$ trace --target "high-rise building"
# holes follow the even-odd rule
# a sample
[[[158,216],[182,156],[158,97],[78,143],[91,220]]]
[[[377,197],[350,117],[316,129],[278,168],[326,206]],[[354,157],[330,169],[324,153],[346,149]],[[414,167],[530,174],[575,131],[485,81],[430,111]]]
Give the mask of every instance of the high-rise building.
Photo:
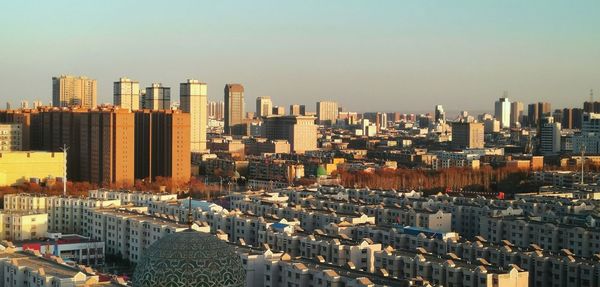
[[[149,178],[153,180],[158,176],[170,178],[177,183],[183,183],[189,181],[191,174],[190,126],[190,114],[177,110],[162,110],[158,111],[148,110],[140,110],[135,113],[135,178],[142,179]]]
[[[21,103],[20,108],[23,109],[29,109],[29,102],[25,100],[21,101]]]
[[[510,128],[511,120],[511,104],[508,98],[503,97],[499,99],[499,100],[495,102],[495,118],[500,121],[501,127],[504,128]]]
[[[80,106],[86,108],[92,108],[97,106],[97,84],[96,80],[85,77],[80,77],[61,75],[61,76],[52,78],[53,86],[53,106],[58,107]]]
[[[330,126],[336,123],[339,111],[337,102],[329,101],[321,101],[316,104],[318,123],[322,125]]]
[[[206,150],[206,144],[207,140],[206,136],[207,130],[207,84],[199,82],[198,80],[192,80],[188,79],[187,82],[180,84],[180,109],[185,112],[190,114],[190,121],[191,119],[190,127],[191,149],[193,151],[202,151]]]
[[[267,96],[262,96],[264,97],[257,97],[256,102],[256,114],[254,114],[258,117],[266,117],[271,115],[273,106],[271,98]]]
[[[524,104],[521,102],[513,102],[511,103],[510,116],[510,122],[511,126],[513,125],[520,124],[522,127],[525,123],[523,121],[524,108]]]
[[[226,84],[224,91],[224,100],[225,104],[224,111],[224,132],[227,134],[236,135],[240,135],[244,133],[243,121],[244,119],[244,87],[240,84]]]
[[[596,101],[586,101],[585,103],[584,101],[584,106],[583,111],[587,113],[600,113],[600,102]]]
[[[305,115],[306,111],[305,110],[305,105],[292,104],[291,106],[290,104],[290,115]]]
[[[159,83],[153,83],[151,86],[146,88],[146,91],[143,97],[143,108],[153,110],[166,110],[170,109],[171,102],[170,93],[170,87],[164,87]]]
[[[528,112],[529,126],[532,127],[537,127],[540,122],[540,120],[544,118],[546,116],[550,116],[551,108],[551,104],[546,102],[539,102],[537,103],[529,104],[528,107]]]
[[[33,101],[33,108],[36,109],[39,107],[42,107],[43,105],[43,103],[41,101],[37,100],[35,101]]]
[[[573,113],[574,108],[564,108],[562,112],[562,117],[561,124],[562,128],[567,129],[573,129],[574,124]]]
[[[224,112],[224,102],[222,101],[210,101],[208,104],[208,117],[212,119],[219,120],[223,120]]]
[[[291,151],[297,153],[304,153],[305,151],[316,150],[317,148],[317,125],[315,125],[315,117],[309,116],[271,116],[264,119],[264,123],[262,128],[263,136],[264,137],[270,140],[287,140],[290,144]]]
[[[484,123],[478,123],[455,122],[452,125],[452,147],[459,149],[464,149],[466,148],[471,149],[484,148]]]
[[[542,121],[540,129],[540,146],[539,150],[542,155],[555,155],[559,153],[561,149],[561,123],[555,122],[553,117],[545,117]]]
[[[118,82],[114,82],[113,97],[114,95],[113,104],[121,108],[132,110],[138,110],[140,107],[140,89],[139,82],[130,79],[125,77],[121,77]]]
[[[83,113],[78,115],[80,128],[79,133],[80,146],[76,160],[79,160],[80,172],[80,180],[98,184],[134,184],[134,116],[128,109],[101,109]],[[74,151],[69,150],[69,153]]]
[[[442,105],[436,105],[435,108],[435,115],[434,119],[435,123],[442,123],[442,124],[446,122],[446,116]]]

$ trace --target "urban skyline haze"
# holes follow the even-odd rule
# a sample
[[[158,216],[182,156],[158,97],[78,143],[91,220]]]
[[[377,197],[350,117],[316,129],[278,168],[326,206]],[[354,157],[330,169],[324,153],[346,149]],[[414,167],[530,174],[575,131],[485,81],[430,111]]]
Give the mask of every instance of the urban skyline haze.
[[[493,111],[493,104],[506,90],[511,101],[533,102],[548,101],[555,108],[578,106],[589,97],[590,88],[600,95],[600,1],[512,1],[492,2],[472,1],[443,2],[427,1],[380,1],[377,6],[361,1],[302,1],[295,2],[261,1],[255,2],[229,1],[209,2],[183,1],[176,5],[154,1],[111,1],[95,2],[55,1],[50,2],[13,2],[5,4],[0,15],[0,35],[5,41],[0,48],[0,90],[3,100],[16,106],[22,100],[50,102],[52,95],[52,77],[63,74],[87,76],[98,81],[98,103],[112,103],[113,82],[124,76],[139,81],[142,89],[157,81],[172,89],[173,102],[179,100],[179,83],[191,78],[208,83],[208,100],[222,100],[225,83],[242,83],[245,89],[246,110],[252,111],[255,97],[270,96],[274,105],[285,106],[295,103],[305,104],[313,111],[317,100],[335,100],[347,111],[429,111],[436,104],[443,104],[446,110],[462,110]]]

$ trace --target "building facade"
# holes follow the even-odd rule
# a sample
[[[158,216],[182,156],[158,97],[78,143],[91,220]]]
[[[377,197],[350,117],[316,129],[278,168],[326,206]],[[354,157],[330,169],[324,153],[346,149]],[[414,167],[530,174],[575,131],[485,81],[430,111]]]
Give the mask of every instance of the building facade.
[[[113,104],[116,106],[134,111],[140,109],[140,89],[139,82],[125,77],[118,79],[120,81],[114,82],[113,97],[114,96]]]
[[[224,121],[225,119],[224,128],[224,132],[227,134],[236,135],[240,135],[244,134],[244,126],[243,122],[244,118],[244,87],[240,84],[226,84],[224,91]]]
[[[87,108],[94,108],[97,104],[97,84],[96,80],[85,77],[81,77],[62,75],[57,77],[52,77],[53,90],[52,97],[53,106],[58,107],[66,107],[77,106]]]
[[[272,116],[265,119],[262,130],[264,137],[270,140],[287,140],[290,144],[291,151],[297,153],[304,153],[305,151],[316,150],[317,148],[317,125],[315,125],[315,118],[311,116]]]
[[[335,124],[338,117],[338,103],[331,101],[321,101],[316,104],[318,124],[323,125],[330,126]]]
[[[143,97],[143,108],[153,110],[165,110],[170,109],[171,102],[170,87],[165,87],[160,83],[153,83],[151,86],[146,88],[146,91]]]
[[[189,80],[188,78],[187,82],[180,84],[180,109],[185,112],[190,114],[190,128],[191,150],[194,151],[202,151],[206,150],[207,146],[206,131],[207,133],[207,121],[208,117],[207,110],[207,84],[199,82],[198,80]]]

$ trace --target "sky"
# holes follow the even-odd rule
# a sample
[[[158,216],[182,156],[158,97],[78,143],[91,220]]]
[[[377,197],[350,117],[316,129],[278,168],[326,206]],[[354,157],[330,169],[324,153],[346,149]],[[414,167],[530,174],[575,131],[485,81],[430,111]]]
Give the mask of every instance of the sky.
[[[123,76],[138,80],[143,88],[156,81],[171,88],[172,99],[178,100],[180,83],[191,77],[208,83],[209,100],[222,100],[225,83],[242,83],[245,88],[246,111],[254,111],[256,96],[271,96],[275,105],[306,104],[308,110],[315,110],[315,101],[327,99],[337,101],[348,111],[387,111],[412,112],[433,111],[434,105],[441,104],[448,110],[493,111],[493,102],[507,91],[509,99],[525,102],[549,101],[553,108],[578,107],[590,97],[590,89],[596,89],[596,98],[600,100],[600,0],[559,1],[548,0],[400,1],[309,0],[297,1],[111,1],[6,1],[0,8],[0,102],[10,101],[15,106],[22,100],[51,101],[51,78],[60,74],[85,75],[98,80],[99,103],[112,103],[112,83]]]

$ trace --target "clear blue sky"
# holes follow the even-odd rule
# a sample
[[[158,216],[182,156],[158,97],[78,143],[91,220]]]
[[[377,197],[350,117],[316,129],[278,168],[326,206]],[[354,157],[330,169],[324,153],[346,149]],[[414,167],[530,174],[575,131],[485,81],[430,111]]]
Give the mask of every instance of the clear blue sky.
[[[589,89],[594,88],[600,100],[600,0],[558,1],[542,0],[494,1],[349,1],[106,1],[7,1],[0,10],[0,99],[17,104],[21,99],[51,101],[51,76],[62,74],[85,75],[98,80],[99,102],[112,102],[112,83],[122,75],[138,80],[143,87],[157,81],[172,87],[172,96],[178,100],[179,83],[189,77],[208,82],[210,99],[222,99],[224,83],[239,82],[246,86],[246,109],[253,112],[255,97],[267,95],[273,97],[275,104],[306,103],[311,111],[317,99],[336,99],[349,111],[414,111],[433,110],[433,104],[443,104],[447,110],[491,110],[495,99],[507,90],[511,99],[529,102],[541,100],[552,102],[553,107],[578,106],[589,97]]]

